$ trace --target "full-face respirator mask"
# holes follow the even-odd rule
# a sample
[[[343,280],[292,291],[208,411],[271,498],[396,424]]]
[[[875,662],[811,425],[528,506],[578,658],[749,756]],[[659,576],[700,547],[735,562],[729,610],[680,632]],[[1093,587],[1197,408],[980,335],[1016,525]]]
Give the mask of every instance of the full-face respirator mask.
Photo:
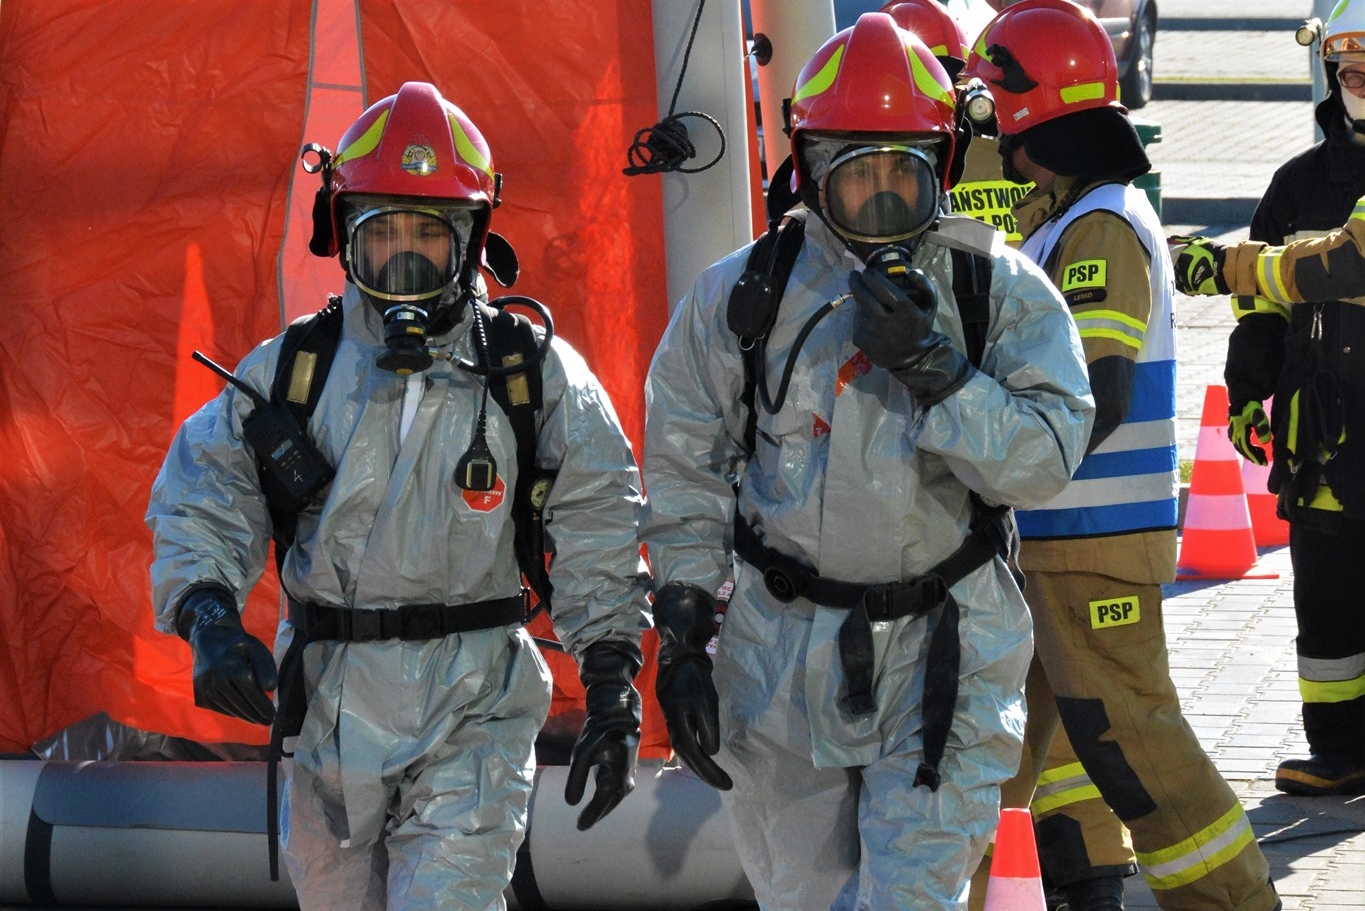
[[[425,206],[410,200],[381,200],[354,200],[347,206],[345,264],[349,277],[382,316],[386,351],[377,362],[380,368],[404,375],[423,370],[432,364],[426,338],[433,331],[444,331],[460,320],[463,296],[460,282],[468,241],[474,228],[474,209],[444,205]]]
[[[936,151],[930,146],[905,143],[850,141],[846,139],[808,137],[803,144],[802,154],[810,181],[819,190],[819,211],[826,223],[865,261],[879,248],[894,244],[913,250],[920,236],[940,215],[940,182],[936,165]]]

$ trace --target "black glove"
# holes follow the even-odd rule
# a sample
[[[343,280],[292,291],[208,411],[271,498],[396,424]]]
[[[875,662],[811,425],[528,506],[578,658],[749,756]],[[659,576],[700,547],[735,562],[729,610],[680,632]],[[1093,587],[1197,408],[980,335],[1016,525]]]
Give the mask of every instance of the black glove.
[[[654,596],[653,615],[660,640],[656,694],[663,713],[673,749],[686,765],[704,781],[721,791],[733,788],[731,777],[710,758],[719,751],[719,722],[718,695],[712,680],[712,662],[705,648],[716,630],[714,598],[699,587],[674,582],[666,585]]]
[[[598,767],[594,795],[578,817],[577,828],[585,831],[614,809],[633,789],[640,737],[641,698],[631,683],[643,664],[639,647],[631,642],[616,640],[595,643],[585,651],[581,664],[580,677],[586,689],[586,720],[572,751],[564,798],[569,805],[576,806],[583,797],[589,771],[594,766]]]
[[[1230,294],[1230,289],[1223,275],[1226,246],[1201,236],[1173,235],[1167,238],[1174,266],[1176,289],[1182,293],[1190,296],[1203,295]]]
[[[193,655],[193,691],[196,705],[256,724],[271,724],[275,715],[275,708],[267,693],[278,686],[277,670],[270,650],[258,639],[245,632],[233,596],[223,588],[205,587],[193,591],[181,605],[176,622],[177,631],[190,645]]]
[[[937,298],[931,285],[919,269],[904,270],[895,282],[873,266],[862,272],[850,272],[849,287],[857,305],[857,321],[853,341],[874,364],[888,370],[907,387],[920,407],[928,407],[942,401],[966,383],[974,370],[965,356],[955,349],[947,337],[933,328],[937,307]]]
[[[1270,422],[1260,401],[1248,401],[1240,409],[1230,408],[1228,434],[1229,438],[1242,457],[1258,465],[1264,466],[1269,463],[1263,446],[1255,445],[1252,441],[1253,431],[1258,441],[1263,444],[1271,442],[1272,436]]]

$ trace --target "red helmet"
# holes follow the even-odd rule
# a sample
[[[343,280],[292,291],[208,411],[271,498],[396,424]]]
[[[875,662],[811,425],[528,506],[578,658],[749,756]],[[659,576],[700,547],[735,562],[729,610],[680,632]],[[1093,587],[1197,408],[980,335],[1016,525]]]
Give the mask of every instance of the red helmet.
[[[1112,45],[1102,25],[1090,12],[1067,0],[1021,0],[1000,12],[980,33],[967,62],[966,75],[982,79],[992,90],[1000,132],[1010,136],[1067,114],[1098,108],[1111,108],[1127,112],[1118,99],[1118,72]]]
[[[468,264],[476,268],[487,237],[492,207],[496,205],[501,176],[494,172],[489,148],[482,134],[459,108],[444,98],[432,84],[408,81],[398,92],[371,105],[343,135],[331,163],[329,184],[323,186],[328,199],[331,238],[319,237],[315,216],[314,253],[335,256],[345,235],[345,198],[358,195],[409,198],[461,204],[475,210],[473,236],[469,239]]]
[[[948,185],[948,168],[955,142],[955,98],[951,79],[924,41],[899,27],[890,15],[880,12],[863,14],[853,26],[838,33],[819,48],[798,75],[790,104],[789,120],[796,188],[809,181],[799,151],[804,134],[813,132],[892,134],[916,134],[933,140],[939,148],[937,168],[944,190]]]
[[[968,57],[968,38],[958,22],[952,17],[938,0],[891,0],[879,10],[890,15],[900,27],[917,35],[942,62],[945,57],[957,62],[959,70]]]

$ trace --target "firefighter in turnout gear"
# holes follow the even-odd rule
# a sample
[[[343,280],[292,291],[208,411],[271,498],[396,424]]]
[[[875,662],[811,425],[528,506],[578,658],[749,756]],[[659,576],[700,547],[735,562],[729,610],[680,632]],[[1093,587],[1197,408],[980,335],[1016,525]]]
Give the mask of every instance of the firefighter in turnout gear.
[[[1250,242],[1224,251],[1205,241],[1188,242],[1180,252],[1182,290],[1236,291],[1232,306],[1238,322],[1230,337],[1225,376],[1230,401],[1229,434],[1241,455],[1259,464],[1273,462],[1268,483],[1290,528],[1302,717],[1309,756],[1283,760],[1276,773],[1276,788],[1294,794],[1365,794],[1365,600],[1359,596],[1365,581],[1365,383],[1365,346],[1365,309],[1357,306],[1365,292],[1365,267],[1360,254],[1365,227],[1365,129],[1365,0],[1339,3],[1318,36],[1328,92],[1315,111],[1325,139],[1278,168],[1251,221]],[[1290,300],[1306,301],[1308,306],[1290,307]]]
[[[995,100],[1003,176],[1036,185],[1013,209],[1023,238],[1022,251],[1044,267],[1067,301],[1085,347],[1097,416],[1082,465],[1065,491],[1041,508],[1018,512],[1026,595],[1034,616],[1036,657],[1056,699],[1047,699],[1044,686],[1030,687],[1028,744],[1034,761],[1005,786],[1006,805],[1029,806],[1055,724],[1060,720],[1081,763],[1077,775],[1058,775],[1056,794],[1080,794],[1089,782],[1129,830],[1139,863],[1161,908],[1271,911],[1279,902],[1244,810],[1181,716],[1178,694],[1169,677],[1162,617],[1162,584],[1175,578],[1178,480],[1175,433],[1175,366],[1172,267],[1158,218],[1144,192],[1131,184],[1151,167],[1118,95],[1117,70],[1107,33],[1092,15],[1066,0],[1023,0],[1008,7],[985,28],[974,45],[966,74],[985,80]],[[1040,852],[1073,911],[1122,908],[1124,864],[1099,855],[1065,800],[1038,812]]]
[[[1063,891],[1054,885],[1059,880],[1083,884],[1087,891],[1099,887],[1115,894],[1118,880],[1137,871],[1136,860],[1128,830],[1102,800],[1075,753],[1064,729],[1057,722],[1051,687],[1035,655],[1026,685],[1027,701],[1036,720],[1027,727],[1021,767],[1041,770],[1030,806],[1036,822],[1057,819],[1035,832],[1045,884],[1051,897]],[[1032,182],[1018,183],[1003,177],[993,116],[975,126],[961,177],[949,194],[953,210],[980,219],[1004,232],[1011,246],[1018,247],[1022,240],[1012,209],[1033,187]],[[1073,850],[1050,850],[1052,834],[1064,823],[1082,838],[1087,867],[1071,859],[1080,852]],[[978,869],[969,902],[973,911],[981,909],[989,873],[988,863]],[[1020,805],[1026,798],[1027,785],[1020,779],[1010,781],[1003,796],[1007,805]],[[1090,903],[1077,889],[1072,898],[1074,911],[1084,911]],[[932,5],[938,0],[918,0]],[[1041,724],[1042,716],[1052,720]]]
[[[940,212],[959,124],[952,83],[927,46],[881,12],[866,14],[819,49],[798,76],[790,109],[792,154],[801,201],[775,231],[804,216],[804,238],[777,293],[745,247],[705,270],[675,310],[649,370],[643,467],[648,498],[641,530],[655,573],[660,672],[656,689],[676,752],[701,777],[721,790],[744,871],[766,909],[875,908],[957,909],[999,817],[998,785],[1017,768],[1023,722],[1022,686],[1030,652],[1027,609],[1010,569],[1001,505],[1036,506],[1065,487],[1089,432],[1090,400],[1076,330],[1042,273],[980,222]],[[975,296],[988,326],[975,357],[956,287],[958,254],[991,272]],[[734,566],[734,588],[712,657],[713,593]]]

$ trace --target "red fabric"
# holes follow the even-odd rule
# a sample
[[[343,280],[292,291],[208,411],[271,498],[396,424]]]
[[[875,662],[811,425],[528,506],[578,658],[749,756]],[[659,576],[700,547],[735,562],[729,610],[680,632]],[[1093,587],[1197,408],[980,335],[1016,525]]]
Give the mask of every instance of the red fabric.
[[[250,740],[258,729],[191,708],[188,647],[152,630],[149,589],[150,535],[142,521],[152,480],[179,421],[220,385],[185,355],[194,347],[231,366],[251,345],[279,329],[275,268],[290,161],[286,152],[297,144],[306,91],[310,6],[307,0],[222,0],[218,2],[46,0],[4,4],[0,11],[0,112],[4,138],[0,164],[0,284],[6,317],[0,324],[0,528],[4,529],[4,567],[0,577],[0,750],[20,750],[101,709],[128,725],[211,740]],[[275,595],[268,584],[259,591],[251,628],[270,639]]]
[[[637,130],[658,121],[649,5],[633,0],[592,3],[590,16],[581,4],[505,0],[496,4],[433,4],[424,0],[377,0],[361,3],[361,32],[369,103],[386,96],[411,79],[428,79],[469,116],[490,144],[495,169],[505,175],[502,206],[494,212],[492,228],[510,241],[518,253],[522,276],[511,291],[547,302],[554,313],[557,331],[583,354],[603,382],[638,453],[643,424],[643,377],[668,315],[659,177],[623,177],[627,149]]]
[[[522,293],[548,304],[554,315],[556,332],[582,353],[609,393],[638,457],[643,437],[643,383],[649,362],[668,318],[660,177],[625,177],[626,152],[637,130],[658,121],[649,5],[629,0],[594,2],[589,16],[580,5],[506,0],[497,4],[433,4],[419,0],[361,2],[361,37],[369,104],[396,91],[406,80],[429,80],[470,117],[489,143],[495,170],[505,175],[501,206],[493,214],[492,229],[507,238],[518,253],[522,276],[508,292],[492,286],[489,294]],[[669,751],[662,716],[653,698],[655,637],[651,632],[644,643],[646,665],[637,682],[645,701],[641,756],[665,757]],[[572,658],[551,653],[548,659],[556,679],[554,713],[582,710],[582,690]]]
[[[321,306],[320,289],[341,290],[338,264],[305,256],[316,177],[300,172],[296,152],[302,139],[331,147],[360,109],[409,80],[430,80],[467,112],[488,139],[507,182],[493,225],[519,252],[524,276],[515,289],[550,304],[558,331],[585,355],[610,392],[638,453],[642,437],[644,372],[667,317],[659,178],[620,175],[634,130],[657,121],[649,5],[630,2],[594,3],[591,17],[574,4],[361,2],[362,75],[343,22],[352,5],[323,0],[314,36],[311,0],[103,0],[44,0],[0,5],[0,280],[7,317],[0,324],[0,623],[0,751],[19,751],[100,710],[136,728],[206,741],[264,742],[265,730],[192,707],[188,647],[151,629],[150,536],[142,521],[152,481],[178,424],[222,385],[187,355],[197,347],[228,367],[290,317]],[[247,629],[270,642],[279,593],[270,570],[247,607]],[[645,756],[667,750],[652,692],[652,667],[640,681],[648,703]],[[560,672],[560,700],[573,697],[577,676]],[[311,40],[317,42],[311,102],[308,71]],[[289,291],[282,307],[277,272]]]

